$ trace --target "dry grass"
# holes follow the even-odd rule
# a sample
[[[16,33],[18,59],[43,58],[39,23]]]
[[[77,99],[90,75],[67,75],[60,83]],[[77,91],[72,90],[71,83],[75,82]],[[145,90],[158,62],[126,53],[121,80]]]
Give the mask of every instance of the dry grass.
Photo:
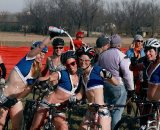
[[[7,32],[0,32],[0,46],[30,46],[33,41],[42,40],[46,37],[46,36],[31,34],[27,34],[25,37],[23,33]],[[94,45],[96,41],[97,37],[85,37],[84,40],[85,43],[88,43],[94,46]],[[133,39],[131,38],[124,38],[123,36],[123,42],[122,47],[128,47],[131,43]],[[71,40],[67,37],[62,37],[66,43],[69,43],[70,41]]]

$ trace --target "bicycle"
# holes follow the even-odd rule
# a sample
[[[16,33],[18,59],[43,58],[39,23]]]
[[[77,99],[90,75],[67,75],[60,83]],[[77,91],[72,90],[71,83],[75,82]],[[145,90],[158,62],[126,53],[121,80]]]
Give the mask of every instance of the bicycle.
[[[33,95],[32,94],[32,99],[27,99],[25,100],[25,104],[23,112],[24,117],[23,118],[23,128],[21,129],[25,130],[29,130],[31,126],[34,115],[34,113],[35,113],[38,106],[41,101],[46,94],[49,93],[49,86],[45,88],[43,88],[37,83],[35,83],[33,87],[32,93]]]
[[[60,112],[57,110],[57,106],[58,107],[61,105],[59,103],[53,104],[49,104],[45,102],[43,102],[47,107],[48,111],[48,115],[47,120],[44,125],[43,128],[43,130],[55,130],[55,127],[52,121],[53,121],[53,117],[58,113]]]
[[[104,104],[106,105],[101,105],[93,103],[88,103],[87,105],[90,117],[91,117],[87,123],[86,122],[87,126],[87,130],[102,130],[102,125],[101,127],[100,121],[99,114],[104,115],[104,116],[109,114],[110,113],[106,113],[102,110],[101,112],[101,108],[104,109],[105,107],[106,111],[108,109],[109,111],[115,109],[117,109],[119,107],[123,107],[127,106],[125,105],[116,104],[108,105]]]
[[[129,116],[126,116],[121,119],[117,124],[114,129],[115,130],[160,130],[160,120],[159,116],[160,116],[159,108],[160,102],[152,102],[146,101],[136,100],[138,101],[134,101],[143,105],[146,104],[150,104],[152,108],[152,112],[151,112],[148,114],[133,117]],[[148,118],[146,122],[146,124],[141,124],[141,120],[145,118]]]

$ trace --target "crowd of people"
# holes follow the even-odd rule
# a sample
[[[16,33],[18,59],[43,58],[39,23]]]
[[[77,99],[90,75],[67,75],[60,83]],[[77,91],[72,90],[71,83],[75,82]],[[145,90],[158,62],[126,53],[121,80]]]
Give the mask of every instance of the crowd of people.
[[[76,39],[73,40],[76,49],[74,52],[72,44],[69,51],[64,52],[64,40],[61,38],[54,38],[60,34],[50,31],[50,36],[45,38],[43,41],[37,41],[33,43],[29,52],[18,62],[10,73],[7,80],[6,77],[6,69],[1,56],[0,58],[1,78],[1,83],[5,84],[0,89],[0,103],[2,107],[0,109],[0,130],[3,129],[6,119],[8,113],[12,122],[12,130],[20,130],[22,125],[23,111],[23,105],[21,100],[31,93],[34,85],[38,82],[39,84],[48,83],[53,87],[48,94],[44,96],[35,113],[30,130],[39,130],[44,125],[48,110],[45,104],[50,104],[71,102],[75,102],[84,99],[89,103],[96,104],[100,106],[97,113],[93,112],[88,108],[78,129],[83,130],[87,130],[87,123],[93,118],[97,117],[102,130],[113,130],[115,126],[121,118],[124,108],[120,108],[110,111],[106,104],[110,105],[117,104],[125,105],[128,98],[134,98],[138,96],[146,100],[152,101],[152,100],[160,102],[160,41],[155,38],[149,38],[144,42],[142,36],[138,34],[134,36],[133,42],[125,55],[121,50],[121,46],[123,42],[122,38],[117,33],[110,36],[103,34],[97,38],[95,47],[83,42],[84,32],[77,32]],[[60,113],[54,116],[53,122],[56,129],[59,130],[67,130],[69,129],[66,118],[66,114],[60,108]],[[48,44],[52,42],[53,50],[53,55],[46,58],[46,64],[44,68],[42,68],[42,61],[45,57],[45,55],[48,51]],[[141,113],[145,114],[143,109]]]

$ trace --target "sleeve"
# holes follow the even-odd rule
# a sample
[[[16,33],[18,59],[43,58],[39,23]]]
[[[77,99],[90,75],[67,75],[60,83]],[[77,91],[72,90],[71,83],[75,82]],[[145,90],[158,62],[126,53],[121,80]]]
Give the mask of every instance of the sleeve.
[[[131,72],[129,68],[130,62],[129,58],[125,58],[121,60],[123,61],[120,62],[120,68],[124,82],[125,86],[126,86],[127,90],[134,90],[134,83],[133,78],[133,74],[132,70]]]
[[[160,65],[152,74],[150,78],[149,79],[149,83],[152,84],[159,85],[160,83]]]
[[[1,77],[5,79],[6,77],[6,68],[4,64],[5,63],[1,63],[0,65],[2,72],[2,73]]]

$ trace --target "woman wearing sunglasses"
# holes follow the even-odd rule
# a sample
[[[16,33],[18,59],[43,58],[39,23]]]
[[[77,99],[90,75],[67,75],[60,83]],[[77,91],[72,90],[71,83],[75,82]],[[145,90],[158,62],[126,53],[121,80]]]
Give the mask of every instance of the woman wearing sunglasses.
[[[85,88],[85,92],[88,102],[91,103],[101,105],[101,106],[96,114],[88,109],[86,114],[80,127],[80,129],[85,130],[87,130],[87,122],[91,120],[97,115],[98,117],[99,122],[98,123],[102,126],[102,130],[110,130],[111,128],[111,120],[110,113],[107,107],[103,106],[105,104],[104,101],[103,89],[104,85],[104,80],[108,80],[107,81],[112,83],[115,85],[119,84],[118,83],[118,81],[114,78],[110,72],[98,66],[94,66],[93,63],[94,65],[95,52],[93,48],[88,46],[83,46],[77,50],[78,62],[78,64],[82,70],[82,84],[83,84]],[[79,100],[83,96],[78,93],[77,95],[73,96],[73,98],[75,98]],[[81,91],[79,92],[84,92],[82,91]]]
[[[53,51],[53,55],[48,57],[46,61],[46,64],[44,70],[42,72],[42,76],[45,76],[49,70],[49,74],[51,74],[53,72],[58,71],[66,69],[65,68],[62,64],[60,60],[60,58],[64,50],[64,40],[60,38],[55,38],[52,43]]]
[[[127,50],[126,54],[129,59],[130,57],[131,63],[132,64],[130,65],[135,66],[137,62],[140,58],[145,56],[145,54],[143,46],[143,37],[140,35],[139,34],[135,35],[135,36],[132,44],[134,45],[133,48],[128,49],[130,50]],[[134,78],[134,82],[136,93],[139,94],[140,92],[140,81],[142,80],[141,77],[142,73],[141,71],[137,71],[136,69],[131,68],[131,69],[133,72]]]
[[[66,70],[62,70],[60,71],[54,72],[50,75],[46,77],[40,77],[39,80],[42,81],[48,80],[52,83],[57,82],[58,80],[58,85],[54,92],[50,93],[47,97],[46,95],[42,101],[49,103],[63,103],[69,99],[69,97],[70,97],[75,94],[76,91],[80,84],[80,75],[78,75],[77,70],[77,63],[76,61],[77,59],[74,51],[68,51],[64,53],[63,53],[61,57],[61,61],[64,66],[66,67]],[[31,129],[29,130],[35,130],[40,129],[44,122],[43,122],[46,117],[47,111],[44,104],[42,103],[39,108],[35,114],[32,124]],[[62,113],[59,115],[54,117],[54,122],[53,122],[57,130],[68,130],[68,126],[66,121],[66,117],[64,113]]]

